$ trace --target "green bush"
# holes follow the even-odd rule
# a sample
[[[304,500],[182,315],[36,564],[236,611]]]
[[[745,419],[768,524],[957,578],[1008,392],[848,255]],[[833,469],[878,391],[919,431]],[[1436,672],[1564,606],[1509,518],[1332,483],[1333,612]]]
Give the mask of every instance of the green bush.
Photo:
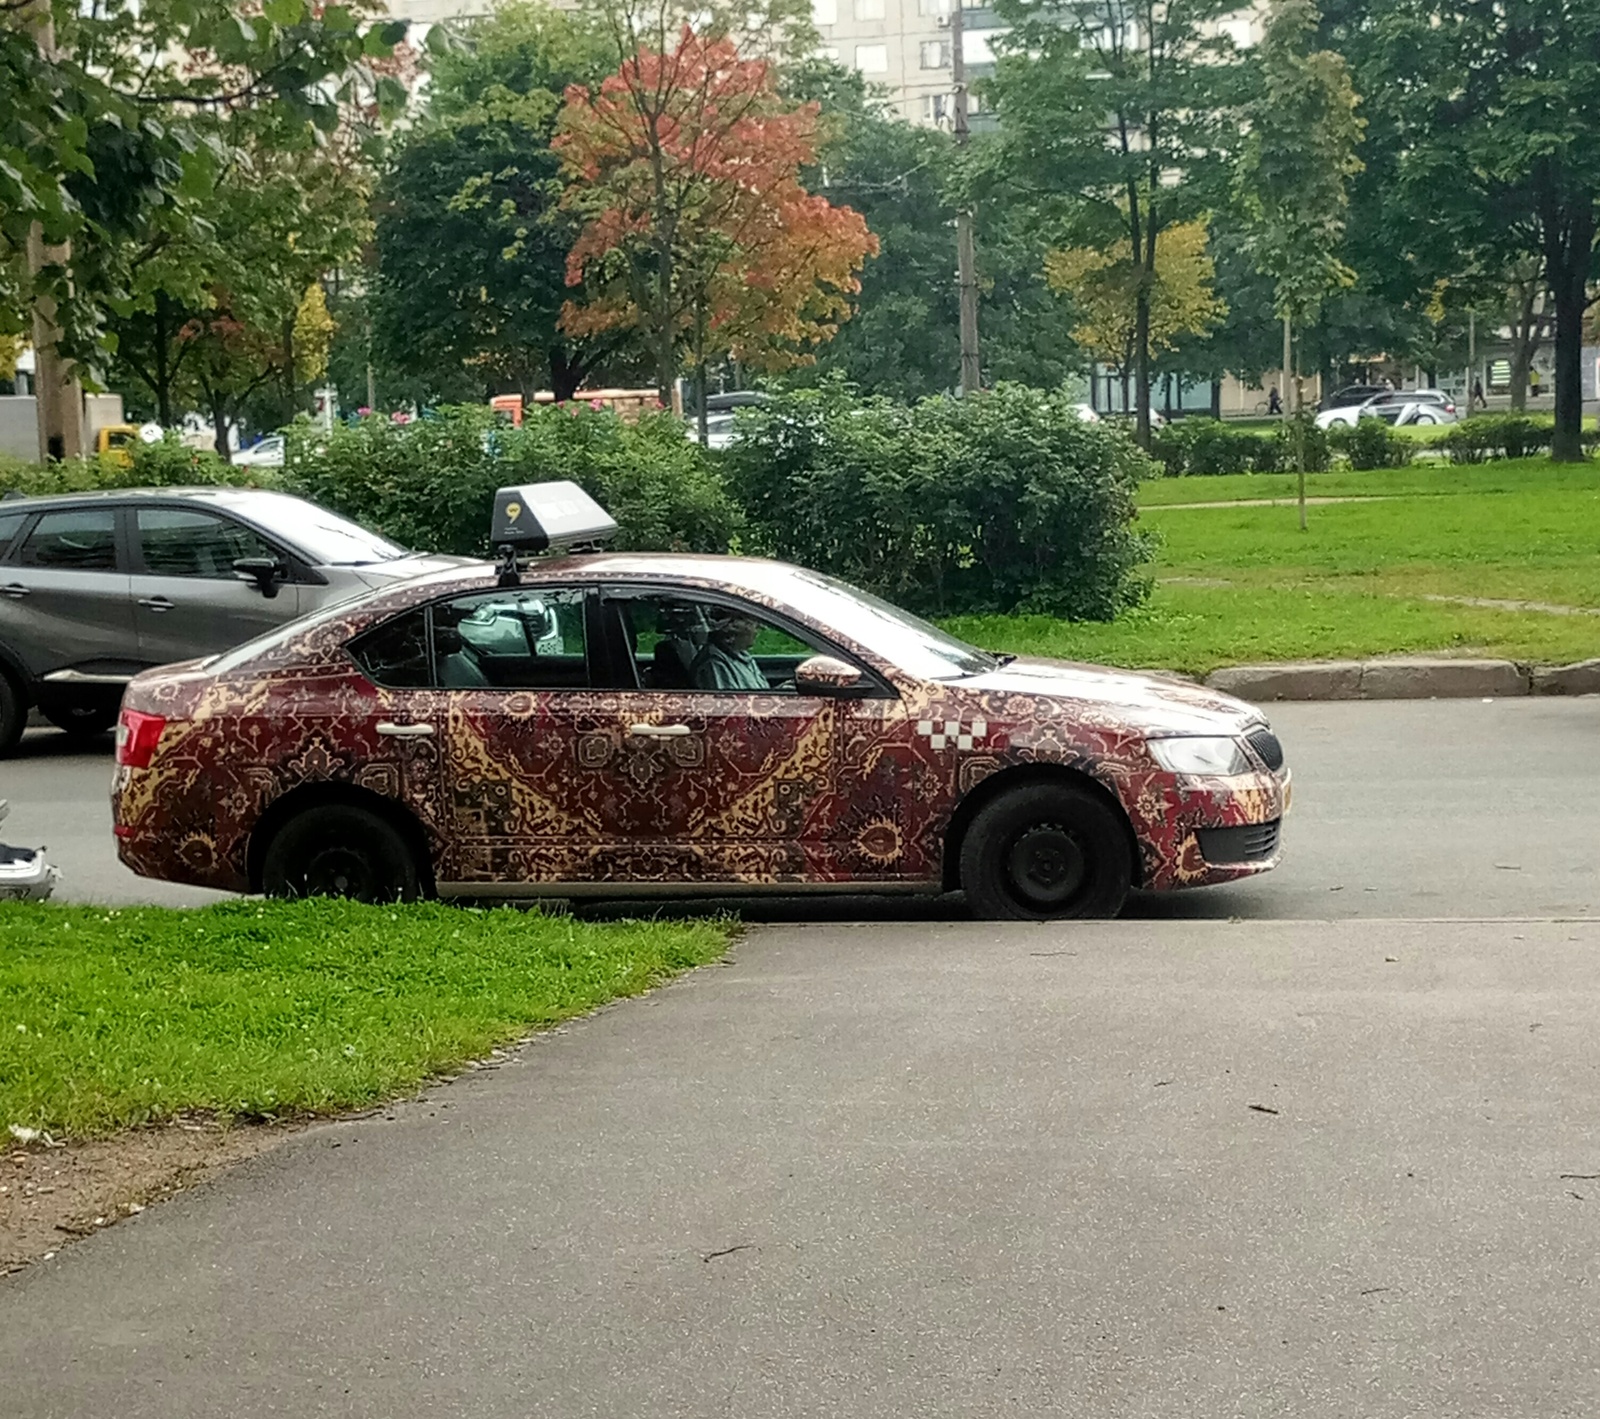
[[[1280,450],[1274,436],[1232,426],[1215,419],[1187,417],[1169,424],[1156,433],[1152,441],[1152,454],[1161,462],[1168,476],[1211,476],[1251,472],[1276,472],[1280,465]]]
[[[1280,424],[1273,434],[1276,461],[1274,466],[1281,471],[1296,471],[1296,440],[1300,439],[1307,473],[1327,472],[1332,466],[1333,448],[1329,432],[1316,426],[1314,414],[1308,409],[1298,414],[1292,422]]]
[[[271,485],[273,470],[231,467],[210,450],[191,450],[171,434],[156,444],[137,443],[131,446],[131,466],[111,457],[66,460],[45,465],[0,457],[0,496],[13,491],[26,496],[42,496],[107,488],[228,484]]]
[[[1519,458],[1548,450],[1552,442],[1554,429],[1553,419],[1512,413],[1476,415],[1452,426],[1440,441],[1454,464],[1477,464],[1496,459]]]
[[[517,430],[476,405],[449,408],[404,425],[375,415],[326,433],[304,420],[290,428],[283,486],[383,532],[404,545],[432,551],[486,556],[493,493],[503,485],[571,479],[595,497],[619,522],[619,549],[726,551],[742,522],[712,458],[687,438],[683,422],[666,413],[651,414],[630,425],[608,409],[565,405],[533,407]]]
[[[1341,426],[1329,431],[1329,441],[1334,451],[1344,454],[1352,469],[1363,471],[1405,467],[1411,463],[1415,450],[1414,445],[1385,421],[1375,418],[1359,418],[1354,426]]]
[[[1086,620],[1107,620],[1143,599],[1149,586],[1135,572],[1152,548],[1135,527],[1135,486],[1158,470],[1122,431],[1080,421],[1068,397],[1007,384],[964,402],[936,396],[908,407],[877,400],[858,404],[846,387],[837,384],[790,394],[741,413],[738,438],[725,455],[731,485],[745,508],[756,549],[843,577],[917,611],[932,615],[1035,612]]]

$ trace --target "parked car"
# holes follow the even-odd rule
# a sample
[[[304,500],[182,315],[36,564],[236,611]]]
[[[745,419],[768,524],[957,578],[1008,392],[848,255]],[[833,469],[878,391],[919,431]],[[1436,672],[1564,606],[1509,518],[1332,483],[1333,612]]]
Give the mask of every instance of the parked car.
[[[94,734],[113,725],[123,687],[146,667],[218,652],[319,607],[433,568],[463,564],[463,559],[420,557],[319,506],[282,493],[234,488],[131,490],[0,501],[0,756],[14,749],[32,706],[69,733]]]
[[[453,568],[374,591],[217,656],[142,674],[127,687],[119,725],[113,823],[122,862],[149,878],[276,895],[333,894],[369,899],[839,892],[935,893],[960,887],[979,916],[1038,919],[1116,914],[1130,889],[1168,890],[1250,877],[1276,865],[1291,783],[1280,744],[1256,708],[1179,680],[986,653],[842,582],[790,565],[752,558],[594,552],[517,562],[517,548],[593,542],[613,523],[572,483],[503,490],[499,501],[524,530],[498,536],[502,565]]]
[[[252,446],[235,451],[232,455],[232,461],[235,466],[253,467],[282,467],[285,460],[286,441],[282,435],[272,435],[262,439]]]
[[[1384,391],[1356,405],[1347,405],[1328,409],[1318,415],[1315,421],[1317,427],[1325,429],[1340,425],[1354,427],[1360,418],[1375,417],[1397,426],[1450,424],[1460,421],[1453,398],[1443,391],[1428,389]]]
[[[1355,384],[1342,387],[1323,399],[1319,405],[1319,411],[1327,411],[1358,406],[1374,398],[1392,392],[1387,385]]]

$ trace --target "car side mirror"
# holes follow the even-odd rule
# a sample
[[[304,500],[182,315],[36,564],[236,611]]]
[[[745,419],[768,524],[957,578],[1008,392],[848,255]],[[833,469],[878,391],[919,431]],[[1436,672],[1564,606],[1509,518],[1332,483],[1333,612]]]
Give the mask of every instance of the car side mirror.
[[[874,688],[873,682],[855,667],[834,657],[819,654],[802,662],[795,670],[794,681],[798,693],[838,698],[855,698],[871,694]]]
[[[235,560],[232,565],[235,576],[241,580],[253,583],[266,599],[276,598],[279,582],[287,575],[287,569],[283,563],[273,558],[263,557],[249,557]]]

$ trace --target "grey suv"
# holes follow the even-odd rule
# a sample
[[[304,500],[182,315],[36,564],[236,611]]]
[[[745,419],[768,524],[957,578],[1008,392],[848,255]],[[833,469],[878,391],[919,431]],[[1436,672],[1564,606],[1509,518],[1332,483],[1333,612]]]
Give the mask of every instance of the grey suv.
[[[235,488],[137,490],[0,500],[0,756],[14,749],[33,705],[59,727],[76,734],[97,734],[114,723],[123,687],[138,672],[151,666],[213,654],[331,602],[467,559],[416,555],[315,504],[281,493]]]

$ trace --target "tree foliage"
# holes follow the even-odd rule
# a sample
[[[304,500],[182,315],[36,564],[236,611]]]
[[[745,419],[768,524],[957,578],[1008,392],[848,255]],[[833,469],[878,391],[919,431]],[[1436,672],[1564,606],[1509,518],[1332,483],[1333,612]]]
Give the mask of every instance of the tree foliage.
[[[669,388],[687,351],[700,363],[719,352],[767,368],[802,361],[849,316],[860,267],[878,246],[859,214],[805,191],[799,169],[815,160],[817,107],[784,101],[767,60],[741,58],[732,40],[709,38],[684,27],[670,50],[639,49],[595,90],[576,84],[568,90],[555,142],[569,180],[562,206],[582,216],[583,225],[568,257],[567,282],[587,289],[563,314],[563,327],[576,335],[629,331],[652,350],[659,387]]]

